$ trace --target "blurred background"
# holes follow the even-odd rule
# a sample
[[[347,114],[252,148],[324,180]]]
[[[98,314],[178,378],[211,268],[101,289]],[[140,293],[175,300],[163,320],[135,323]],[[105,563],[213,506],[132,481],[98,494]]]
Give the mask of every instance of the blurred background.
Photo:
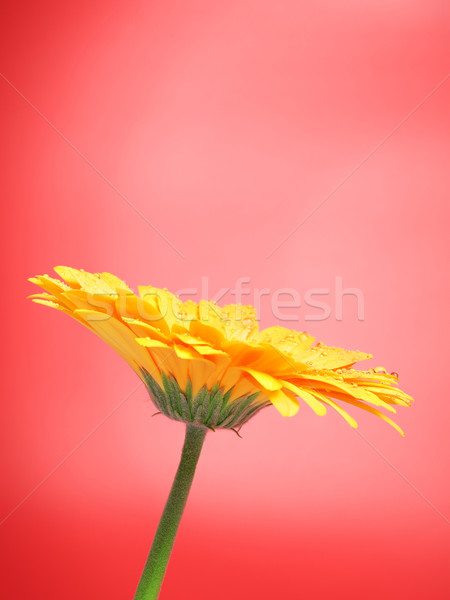
[[[3,294],[3,386],[1,447],[2,597],[131,600],[172,481],[183,439],[183,426],[158,416],[133,371],[102,342],[73,321],[24,299],[37,291],[26,279],[60,264],[119,275],[132,287],[148,283],[173,290],[197,287],[207,278],[211,296],[243,277],[251,278],[247,288],[296,289],[302,301],[293,324],[276,319],[268,295],[261,300],[261,327],[279,324],[309,332],[326,343],[371,352],[375,358],[367,364],[399,372],[401,386],[417,400],[411,409],[399,410],[396,419],[407,435],[404,439],[379,419],[352,411],[360,426],[354,431],[335,413],[318,418],[305,404],[291,420],[268,408],[242,429],[243,440],[228,431],[209,434],[160,598],[164,599],[447,598],[450,507],[448,433],[448,260],[450,91],[449,70],[449,5],[442,1],[301,2],[290,0],[53,2],[6,2],[1,8],[0,65]],[[344,297],[340,321],[333,307],[328,319],[310,321],[303,297],[312,288],[330,289],[326,300],[334,307],[336,278],[363,294],[364,319],[358,318],[355,296]]]

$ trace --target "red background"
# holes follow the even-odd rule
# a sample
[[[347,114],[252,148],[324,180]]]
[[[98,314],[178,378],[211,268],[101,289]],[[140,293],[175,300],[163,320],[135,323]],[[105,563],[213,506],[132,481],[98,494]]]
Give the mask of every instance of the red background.
[[[355,433],[335,413],[319,419],[304,405],[295,418],[285,419],[269,408],[245,427],[242,441],[229,431],[209,435],[160,598],[445,598],[448,589],[449,505],[448,470],[448,283],[449,154],[449,5],[439,1],[298,2],[292,1],[19,2],[2,6],[0,46],[1,149],[3,291],[2,512],[2,596],[6,598],[132,598],[177,462],[183,435],[182,426],[153,414],[142,386],[111,414],[139,383],[131,369],[102,342],[67,318],[24,299],[36,290],[25,279],[60,264],[118,274],[132,286],[151,284],[172,289],[198,286],[207,275],[212,294],[248,275],[251,287],[296,288],[302,296],[310,287],[333,288],[336,275],[365,294],[365,320],[358,321],[351,298],[344,300],[344,319],[303,323],[306,307],[298,309],[300,322],[289,324],[331,344],[372,352],[377,364],[399,372],[401,385],[416,398],[415,406],[396,415],[406,439],[377,419],[354,413],[361,426]],[[262,304],[262,326],[276,324],[268,302]],[[267,257],[331,192],[327,201],[272,254]]]

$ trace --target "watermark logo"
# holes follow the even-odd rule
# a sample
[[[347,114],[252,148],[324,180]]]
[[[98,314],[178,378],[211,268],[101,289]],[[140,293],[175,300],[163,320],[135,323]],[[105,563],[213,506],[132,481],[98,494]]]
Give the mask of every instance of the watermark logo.
[[[177,291],[176,295],[182,300],[198,298],[208,299],[218,303],[224,303],[229,295],[231,302],[244,305],[251,304],[260,316],[263,299],[268,299],[272,315],[278,320],[290,322],[309,321],[322,321],[332,318],[338,321],[344,321],[344,304],[346,304],[346,316],[356,315],[358,321],[364,321],[364,295],[361,289],[357,287],[344,287],[342,276],[336,276],[332,287],[309,288],[303,291],[291,287],[275,288],[252,288],[250,277],[242,277],[238,279],[233,287],[222,288],[213,294],[210,292],[209,279],[205,275],[201,279],[200,288],[183,288]]]
[[[365,321],[365,308],[364,295],[361,289],[357,287],[344,286],[342,276],[335,276],[333,286],[308,288],[304,290],[289,287],[275,288],[263,288],[251,287],[251,277],[240,277],[232,287],[221,288],[217,291],[211,290],[209,278],[202,275],[199,287],[182,288],[176,291],[174,297],[162,290],[150,288],[139,298],[124,290],[113,294],[87,294],[87,302],[96,312],[88,320],[105,320],[117,313],[123,318],[137,318],[151,323],[165,317],[169,314],[184,320],[189,320],[189,314],[180,307],[181,303],[191,300],[197,302],[201,299],[212,301],[217,316],[221,316],[220,304],[253,305],[258,316],[269,311],[279,321],[287,323],[298,323],[302,321],[324,321],[330,319],[342,321],[350,318]],[[241,311],[236,310],[232,318],[239,320]],[[202,320],[208,320],[208,311],[201,315]]]

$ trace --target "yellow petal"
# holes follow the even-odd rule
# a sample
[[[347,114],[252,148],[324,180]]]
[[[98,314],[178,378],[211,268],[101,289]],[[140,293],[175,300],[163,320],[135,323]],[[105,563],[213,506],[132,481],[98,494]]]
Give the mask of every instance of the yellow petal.
[[[222,318],[222,309],[213,302],[211,301],[207,301],[202,299],[199,303],[198,308],[199,321],[208,327],[216,330],[224,335],[225,333],[225,326],[224,322]]]
[[[264,391],[264,394],[281,414],[282,415],[287,417],[294,416],[298,412],[299,408],[299,403],[293,394],[287,391],[283,390],[276,390],[274,391]]]
[[[101,279],[110,289],[114,291],[123,290],[128,292],[133,293],[131,289],[127,286],[128,285],[119,278],[112,274],[107,272],[94,274]]]
[[[170,342],[170,338],[158,328],[151,325],[143,322],[137,319],[122,317],[122,319],[130,328],[135,334],[139,338],[150,338],[158,340],[167,344]]]
[[[229,400],[232,401],[247,395],[251,395],[255,393],[259,393],[263,395],[260,389],[256,386],[255,386],[254,382],[243,376],[233,387]],[[257,401],[257,399],[254,400]]]
[[[301,398],[306,404],[308,404],[317,415],[322,416],[326,414],[326,407],[310,392],[306,390],[287,381],[281,381],[282,385],[297,396]]]
[[[174,324],[180,324],[180,320],[178,316],[181,310],[182,302],[173,294],[165,290],[153,288],[153,292],[159,312],[170,330]]]
[[[196,345],[192,347],[198,352],[198,353],[204,356],[221,355],[227,356],[228,355],[224,352],[207,345]]]
[[[51,294],[47,293],[40,293],[38,294],[34,294],[27,296],[27,299],[33,299],[31,300],[37,299],[49,301],[55,303],[59,305],[61,305],[61,303],[58,299],[58,298]]]
[[[71,288],[64,283],[47,275],[42,276],[38,276],[34,278],[30,278],[29,281],[39,286],[47,292],[55,296],[56,298],[61,299],[62,293]],[[69,308],[74,308],[74,306],[69,306]]]
[[[81,288],[88,293],[95,294],[110,294],[115,292],[115,289],[110,287],[104,280],[102,280],[100,275],[87,272],[82,270],[72,269],[65,267],[55,267],[55,271],[64,279],[68,282],[70,286],[76,289]]]
[[[299,332],[278,326],[274,326],[263,330],[257,336],[257,341],[261,343],[268,343],[295,359],[314,343],[315,338],[303,332]]]
[[[63,293],[62,297],[68,305],[72,305],[74,308],[94,311],[103,314],[110,316],[114,315],[115,298],[108,294],[89,294],[84,290],[78,289],[76,290],[68,290]]]
[[[190,321],[199,319],[199,310],[198,306],[195,302],[191,300],[187,300],[186,302],[182,302],[178,315],[179,319],[188,327]]]
[[[184,346],[180,344],[174,344],[174,348],[176,355],[180,358],[187,360],[191,360],[198,359],[200,358],[198,353],[191,347]]]
[[[34,298],[32,301],[38,304],[42,304],[42,305],[54,308],[61,310],[62,307],[59,303],[49,300],[38,298]]]
[[[227,367],[218,379],[221,388],[225,389],[227,391],[232,388],[236,386],[238,382],[246,376],[242,368],[238,367]]]
[[[197,345],[210,345],[209,342],[202,338],[191,334],[183,327],[179,325],[174,325],[172,328],[171,333],[174,338],[179,340],[187,344],[196,346]]]
[[[51,308],[55,308],[60,311],[65,313],[79,322],[90,330],[92,330],[91,326],[83,319],[73,311],[60,304],[59,302],[54,302],[54,301],[37,298],[31,300],[36,303],[51,307]]]
[[[277,374],[277,376],[285,376],[289,374],[294,375],[297,371],[298,364],[276,347],[265,343],[261,343],[256,346],[258,350],[262,349],[262,352],[250,362],[248,360],[248,356],[246,362],[249,362],[250,366],[256,370],[262,371],[266,371],[272,374]]]
[[[147,351],[140,345],[136,341],[134,333],[124,324],[113,318],[109,318],[106,320],[97,320],[99,314],[95,311],[83,310],[77,310],[73,312],[86,321],[99,337],[103,339],[126,360],[134,367],[143,367],[149,372],[155,369],[155,365]]]
[[[366,360],[373,357],[369,354],[357,351],[351,351],[335,347],[330,347],[323,345],[317,345],[310,348],[301,356],[298,357],[304,362],[316,369],[336,369],[350,366],[359,361]]]
[[[227,339],[232,340],[255,340],[259,330],[256,311],[252,305],[245,306],[238,304],[231,304],[217,310],[218,317],[221,321],[221,325],[224,329]]]
[[[145,299],[140,298],[132,294],[119,294],[116,301],[116,310],[123,320],[131,319],[146,323],[155,328],[160,330],[165,336],[170,337],[170,329],[159,309]]]
[[[331,392],[335,391],[343,393],[360,400],[382,407],[391,412],[396,412],[394,408],[385,402],[376,395],[371,392],[367,391],[361,386],[349,384],[336,377],[333,372],[318,373],[297,373],[295,377],[298,381],[293,381],[301,387],[302,382],[309,381],[311,386],[319,391]]]
[[[190,333],[194,336],[204,340],[211,345],[221,349],[223,343],[225,339],[224,335],[222,331],[199,320],[197,321],[191,321],[189,328]]]
[[[385,415],[376,409],[363,403],[353,399],[352,399],[346,397],[344,401],[360,408],[377,416],[389,424],[395,429],[404,437],[404,434],[402,430],[395,422]]]
[[[413,402],[413,398],[405,393],[401,390],[395,388],[383,386],[365,386],[365,389],[377,395],[387,402],[408,407]]]
[[[71,287],[77,289],[81,287],[76,275],[79,272],[75,269],[70,267],[64,266],[58,266],[54,267],[54,271]]]
[[[248,368],[243,368],[243,370],[250,374],[260,385],[265,390],[271,390],[269,391],[280,390],[283,386],[283,382],[281,382],[277,379],[270,375],[266,373]]]
[[[358,370],[353,368],[349,368],[344,370],[337,372],[342,374],[343,378],[347,381],[364,380],[370,381],[370,382],[375,384],[379,383],[384,384],[391,384],[396,382],[396,378],[392,375],[384,370],[382,371],[377,371],[377,369],[373,369],[368,371]]]
[[[144,338],[135,338],[137,343],[142,346],[150,348],[172,348],[172,346],[162,341],[158,340],[148,337]]]
[[[148,348],[158,367],[167,374],[171,374],[176,380],[182,390],[186,390],[187,380],[190,377],[192,389],[192,394],[195,395],[205,386],[208,379],[216,370],[214,363],[193,355],[194,350],[176,344],[172,349],[160,343],[157,345],[149,345]]]
[[[192,396],[195,397],[202,388],[206,385],[209,390],[213,387],[208,385],[210,380],[214,381],[213,386],[218,380],[218,376],[216,366],[211,361],[203,360],[196,361],[186,361],[192,388]]]
[[[352,417],[338,404],[334,400],[319,392],[315,390],[316,391],[310,392],[318,398],[324,403],[330,406],[336,410],[346,421],[352,428],[357,428],[357,424],[356,420]]]
[[[265,350],[263,346],[251,342],[247,342],[234,340],[232,341],[223,341],[221,348],[232,358],[233,364],[249,365],[253,364],[260,358],[261,358]]]

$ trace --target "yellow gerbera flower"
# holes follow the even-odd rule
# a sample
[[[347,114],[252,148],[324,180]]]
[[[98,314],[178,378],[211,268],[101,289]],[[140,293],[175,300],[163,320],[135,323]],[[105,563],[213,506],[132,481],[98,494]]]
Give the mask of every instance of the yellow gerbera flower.
[[[135,600],[157,600],[207,430],[226,427],[236,431],[262,408],[272,403],[284,417],[294,415],[299,409],[300,398],[318,415],[324,415],[327,407],[333,408],[354,428],[357,422],[342,407],[347,405],[359,407],[385,420],[403,434],[398,426],[378,408],[395,413],[395,405],[409,406],[413,399],[397,387],[398,376],[383,369],[355,370],[353,364],[372,357],[368,354],[315,344],[313,336],[276,326],[259,332],[254,307],[237,305],[219,307],[211,301],[184,302],[166,290],[147,286],[139,288],[139,295],[134,294],[123,281],[108,273],[90,273],[66,267],[56,267],[55,271],[64,281],[44,275],[30,279],[46,291],[30,297],[36,302],[56,308],[72,316],[103,339],[128,362],[145,383],[156,406],[169,417],[186,423],[186,434],[179,466],[135,595]]]
[[[67,267],[56,267],[55,271],[64,281],[44,275],[29,279],[47,292],[31,296],[34,301],[65,312],[96,333],[127,361],[146,384],[151,396],[159,410],[173,419],[211,428],[239,428],[263,407],[273,404],[283,416],[292,416],[299,410],[299,398],[318,415],[325,415],[327,406],[334,409],[354,428],[358,425],[342,406],[355,406],[382,418],[403,435],[401,430],[380,408],[395,413],[394,405],[409,406],[413,399],[397,387],[398,375],[380,368],[363,371],[352,368],[356,362],[371,358],[370,354],[325,346],[309,335],[277,326],[260,331],[253,306],[231,305],[220,307],[213,302],[184,302],[166,290],[148,286],[140,287],[138,296],[120,279],[109,273],[91,273]]]

